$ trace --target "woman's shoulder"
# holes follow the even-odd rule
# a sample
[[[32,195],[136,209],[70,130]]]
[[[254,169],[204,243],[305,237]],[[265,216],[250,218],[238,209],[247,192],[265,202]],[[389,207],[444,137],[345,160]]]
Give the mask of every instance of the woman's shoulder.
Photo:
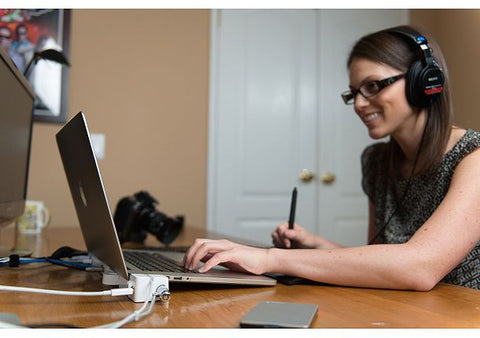
[[[472,129],[465,129],[467,130],[463,130],[464,131],[460,139],[460,140],[464,139],[466,143],[470,143],[475,145],[480,146],[480,132],[476,130]],[[460,129],[460,134],[462,130],[462,129]]]
[[[455,166],[467,156],[474,152],[480,148],[480,132],[472,129],[468,129],[454,128],[451,135],[447,151],[444,157],[445,163],[449,163]]]
[[[480,147],[480,132],[472,129],[453,128],[452,131],[447,149],[447,153],[453,153],[466,155]]]
[[[378,142],[367,146],[363,151],[361,155],[361,159],[362,171],[364,176],[376,175],[387,170],[385,169],[388,165],[388,152],[390,147],[389,143],[383,142]]]
[[[367,160],[377,161],[385,156],[388,151],[389,147],[389,143],[387,142],[377,142],[367,146],[363,151],[361,156],[363,161],[369,161]]]
[[[370,145],[365,148],[361,156],[362,178],[362,188],[370,199],[374,200],[377,195],[378,187],[381,187],[385,181],[387,176],[385,174],[388,167],[388,155],[389,144],[384,142],[378,142]]]

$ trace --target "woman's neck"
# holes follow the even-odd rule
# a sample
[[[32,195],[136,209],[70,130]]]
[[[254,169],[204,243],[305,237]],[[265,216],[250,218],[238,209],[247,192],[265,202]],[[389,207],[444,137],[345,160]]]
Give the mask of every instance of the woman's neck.
[[[417,157],[419,148],[425,128],[425,125],[427,121],[426,114],[424,110],[422,110],[407,124],[402,128],[395,132],[392,136],[398,144],[404,156],[404,163],[413,165]]]

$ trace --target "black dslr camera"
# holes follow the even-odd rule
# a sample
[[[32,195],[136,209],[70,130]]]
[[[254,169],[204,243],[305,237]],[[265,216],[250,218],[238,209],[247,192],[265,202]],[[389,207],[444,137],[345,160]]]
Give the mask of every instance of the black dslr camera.
[[[133,196],[124,197],[118,202],[114,216],[115,225],[119,239],[121,243],[128,242],[144,242],[148,232],[156,236],[158,240],[166,245],[170,244],[177,236],[180,232],[184,223],[184,216],[178,216],[171,218],[155,209],[155,207],[158,203],[147,191],[140,191]]]

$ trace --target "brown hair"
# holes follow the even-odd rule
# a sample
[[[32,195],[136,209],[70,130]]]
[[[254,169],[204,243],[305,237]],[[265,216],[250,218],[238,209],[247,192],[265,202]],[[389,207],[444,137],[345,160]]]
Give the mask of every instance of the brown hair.
[[[431,102],[425,109],[427,116],[427,120],[422,143],[421,153],[422,165],[415,170],[416,174],[423,173],[439,163],[441,161],[449,139],[453,122],[453,109],[451,103],[448,72],[444,57],[437,43],[431,38],[422,33],[417,29],[409,27],[427,38],[428,44],[432,51],[432,55],[435,59],[444,73],[445,79],[443,92],[431,98]],[[353,46],[347,62],[349,68],[354,58],[362,58],[387,65],[406,73],[412,64],[421,58],[420,50],[414,50],[410,44],[403,37],[384,31],[380,31],[363,37]],[[390,138],[391,148],[391,161],[396,162],[404,160],[404,155],[394,138]]]

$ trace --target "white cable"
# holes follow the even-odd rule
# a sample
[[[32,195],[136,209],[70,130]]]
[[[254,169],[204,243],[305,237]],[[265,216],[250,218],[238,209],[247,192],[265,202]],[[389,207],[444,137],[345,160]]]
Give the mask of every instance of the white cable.
[[[115,296],[130,295],[134,292],[133,288],[121,288],[102,291],[87,292],[77,291],[63,291],[57,290],[43,289],[24,287],[10,286],[0,285],[0,291],[25,292],[32,293],[36,293],[56,295],[81,296]]]
[[[62,295],[96,296],[108,295],[115,296],[132,294],[134,292],[133,288],[122,288],[96,292],[79,292],[63,291],[31,288],[0,285],[0,291],[4,290],[5,291],[28,292],[49,294]],[[160,295],[159,290],[152,291],[153,285],[152,280],[150,282],[150,291],[151,297],[144,302],[141,308],[135,311],[121,320],[107,324],[94,327],[92,328],[119,328],[131,322],[136,321],[150,314],[152,311],[155,304],[156,297]],[[22,326],[0,321],[0,328],[27,328],[29,327]],[[146,309],[149,302],[150,306]]]
[[[136,321],[148,315],[152,312],[154,304],[155,304],[155,295],[152,295],[152,298],[147,300],[143,303],[142,307],[121,320],[107,324],[95,327],[93,328],[119,328],[131,322]],[[148,310],[144,311],[149,302],[150,302],[150,306]]]
[[[156,297],[161,294],[157,290],[153,291],[153,280],[150,280],[150,291],[151,297],[144,302],[141,308],[135,311],[121,320],[107,324],[95,327],[93,328],[119,328],[131,322],[136,321],[150,314],[152,311],[155,304]],[[150,307],[145,311],[145,309],[150,301]]]
[[[26,292],[33,293],[37,293],[58,295],[79,296],[107,296],[111,295],[112,296],[129,295],[133,294],[133,288],[122,288],[96,292],[82,292],[64,291],[44,289],[10,286],[0,285],[0,291]],[[27,328],[27,327],[6,322],[0,321],[0,328]]]
[[[24,287],[16,287],[0,285],[0,290],[9,291],[25,292],[42,293],[60,295],[70,295],[93,296],[110,295],[115,296],[132,294],[134,289],[130,288],[113,289],[105,291],[95,292],[73,292],[52,290],[28,288]],[[128,323],[133,321],[137,321],[151,313],[155,304],[156,294],[152,293],[151,298],[146,300],[142,306],[142,307],[123,319],[116,322],[114,322],[95,327],[93,328],[119,328]],[[6,322],[0,321],[0,328],[29,328],[24,326],[14,324]],[[144,311],[149,302],[151,303],[147,311]]]

